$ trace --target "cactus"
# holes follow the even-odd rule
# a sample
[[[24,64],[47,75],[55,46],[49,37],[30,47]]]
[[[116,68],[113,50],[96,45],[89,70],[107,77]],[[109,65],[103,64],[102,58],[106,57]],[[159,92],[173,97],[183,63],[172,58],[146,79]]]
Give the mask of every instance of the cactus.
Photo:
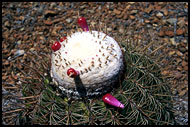
[[[24,108],[23,109],[19,116],[19,124],[38,124],[61,125],[169,125],[174,123],[174,119],[172,109],[172,99],[170,89],[168,83],[161,73],[161,66],[159,65],[158,58],[155,60],[149,55],[145,53],[150,46],[149,44],[143,48],[141,47],[139,48],[133,44],[132,40],[126,42],[124,39],[118,43],[123,51],[124,67],[124,71],[119,79],[114,84],[112,91],[109,93],[114,96],[119,101],[124,104],[124,108],[115,107],[104,102],[101,98],[103,97],[104,93],[98,96],[93,96],[93,98],[84,97],[79,99],[73,98],[69,95],[62,94],[63,91],[56,86],[52,80],[52,75],[50,75],[50,71],[51,65],[50,56],[45,56],[39,65],[39,67],[36,63],[36,68],[33,68],[33,74],[31,74],[32,78],[26,78],[22,85],[22,92]],[[65,70],[66,74],[74,77],[78,75],[73,68],[67,67],[72,70]],[[57,48],[54,44],[53,49],[56,53],[60,46],[56,41]],[[36,53],[35,57],[40,58]],[[157,51],[157,49],[152,52]],[[45,73],[46,75],[42,75]],[[65,39],[60,42],[64,41]]]

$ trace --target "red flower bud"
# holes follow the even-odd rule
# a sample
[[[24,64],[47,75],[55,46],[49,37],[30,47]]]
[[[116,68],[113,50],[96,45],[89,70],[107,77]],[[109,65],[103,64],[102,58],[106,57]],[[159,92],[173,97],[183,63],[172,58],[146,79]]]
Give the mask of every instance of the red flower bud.
[[[80,17],[79,19],[78,17],[78,23],[83,30],[84,31],[89,31],[87,23],[85,18],[84,17]]]
[[[53,47],[51,47],[54,52],[60,49],[61,48],[61,44],[57,41],[51,46]]]
[[[71,68],[67,70],[67,74],[68,76],[73,78],[79,75],[79,72],[75,70],[72,68]]]
[[[64,37],[60,39],[60,42],[62,42],[67,38],[65,37]]]

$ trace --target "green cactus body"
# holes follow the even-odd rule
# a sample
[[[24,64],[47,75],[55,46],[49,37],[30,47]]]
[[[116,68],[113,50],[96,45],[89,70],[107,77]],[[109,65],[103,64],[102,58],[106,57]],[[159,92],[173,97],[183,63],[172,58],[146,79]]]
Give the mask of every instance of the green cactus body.
[[[44,80],[45,87],[41,93],[38,102],[38,104],[33,111],[31,120],[33,124],[40,124],[63,125],[168,125],[173,124],[173,117],[171,101],[171,95],[169,87],[160,73],[160,69],[158,65],[151,60],[148,56],[140,54],[137,52],[132,52],[125,47],[125,45],[121,45],[125,50],[124,54],[125,64],[125,70],[124,75],[122,80],[117,83],[116,88],[113,89],[111,93],[116,98],[125,105],[124,109],[117,108],[104,103],[99,97],[90,99],[72,100],[64,96],[59,96],[52,85],[49,84],[49,79]],[[29,106],[31,109],[32,105]]]

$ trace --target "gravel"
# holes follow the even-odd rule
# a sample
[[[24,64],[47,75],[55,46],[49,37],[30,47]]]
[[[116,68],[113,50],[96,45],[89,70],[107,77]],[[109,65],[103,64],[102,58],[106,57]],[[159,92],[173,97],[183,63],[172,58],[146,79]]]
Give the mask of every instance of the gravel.
[[[49,54],[51,51],[50,47],[53,43],[52,40],[56,40],[63,36],[65,36],[69,30],[76,29],[76,19],[79,11],[80,16],[84,16],[87,20],[97,25],[101,22],[106,23],[109,36],[115,35],[117,41],[120,37],[120,36],[140,38],[145,42],[149,37],[153,40],[158,40],[159,44],[167,43],[168,45],[166,49],[171,56],[164,62],[170,62],[171,58],[174,61],[165,72],[166,76],[173,76],[171,89],[174,91],[174,105],[176,109],[176,124],[183,125],[188,125],[188,81],[188,63],[188,54],[188,3],[186,2],[117,2],[119,3],[111,2],[97,2],[93,3],[83,2],[50,2],[52,3],[44,2],[3,2],[2,5],[2,84],[3,92],[2,90],[3,97],[5,97],[8,84],[14,84],[14,78],[19,79],[22,74],[18,69],[24,70],[25,68],[22,62],[29,65],[31,61],[27,60],[26,54],[30,51],[35,51],[39,53],[43,50],[43,54]],[[16,55],[19,56],[12,61],[8,61],[8,59],[12,58]],[[13,96],[18,94],[15,89],[12,92]],[[11,102],[4,99],[2,102],[7,103]],[[3,124],[8,124],[4,119]],[[21,51],[24,51],[24,55]],[[19,68],[15,69],[15,67]]]

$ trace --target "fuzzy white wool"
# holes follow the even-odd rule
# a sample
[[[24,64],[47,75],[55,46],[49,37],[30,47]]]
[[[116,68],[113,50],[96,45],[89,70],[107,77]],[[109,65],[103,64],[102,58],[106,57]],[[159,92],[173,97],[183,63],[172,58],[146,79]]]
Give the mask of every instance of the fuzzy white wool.
[[[52,58],[51,65],[52,63],[51,71],[51,75],[56,83],[67,88],[71,87],[75,87],[75,85],[74,78],[72,78],[67,75],[67,71],[69,68],[73,68],[78,71],[79,71],[80,75],[80,78],[83,84],[87,87],[91,86],[92,85],[104,82],[108,82],[117,75],[123,66],[123,59],[122,52],[119,45],[118,44],[113,38],[108,36],[108,34],[105,38],[105,34],[101,32],[96,31],[88,32],[77,32],[71,35],[72,36],[67,36],[67,40],[60,42],[61,44],[61,48],[57,51],[53,53],[52,54]]]

